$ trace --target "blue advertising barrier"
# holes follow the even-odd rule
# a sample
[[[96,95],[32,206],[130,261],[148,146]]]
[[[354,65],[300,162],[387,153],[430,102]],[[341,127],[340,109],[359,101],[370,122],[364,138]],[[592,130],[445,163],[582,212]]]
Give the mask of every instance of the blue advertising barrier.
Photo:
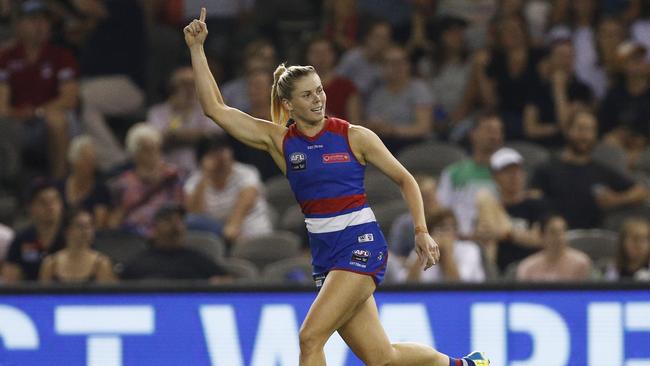
[[[312,291],[272,291],[265,289],[214,290],[207,286],[185,291],[75,291],[61,291],[42,293],[38,291],[0,292],[0,365],[82,365],[97,366],[140,365],[293,366],[298,364],[298,328],[316,294]],[[376,295],[381,320],[392,341],[413,341],[432,345],[443,352],[456,356],[463,355],[474,349],[484,350],[490,357],[494,366],[645,366],[650,365],[650,288],[600,289],[593,287],[583,288],[493,289],[477,291],[473,288],[394,290],[379,291]],[[336,334],[325,347],[329,366],[362,365]]]

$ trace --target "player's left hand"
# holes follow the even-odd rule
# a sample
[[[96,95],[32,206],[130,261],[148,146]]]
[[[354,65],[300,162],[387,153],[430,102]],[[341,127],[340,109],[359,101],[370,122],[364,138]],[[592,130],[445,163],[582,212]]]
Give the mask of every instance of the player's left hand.
[[[426,270],[432,266],[438,263],[440,258],[440,251],[438,245],[434,239],[427,233],[417,233],[415,237],[415,249],[418,259],[420,263],[424,264],[424,270]]]

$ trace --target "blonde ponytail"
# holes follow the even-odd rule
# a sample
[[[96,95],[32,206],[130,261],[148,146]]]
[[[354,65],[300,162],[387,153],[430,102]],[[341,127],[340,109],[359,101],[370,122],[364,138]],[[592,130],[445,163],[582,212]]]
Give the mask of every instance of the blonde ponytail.
[[[274,80],[271,93],[271,118],[273,123],[283,126],[286,124],[290,117],[288,112],[284,107],[282,103],[282,99],[290,99],[294,88],[294,83],[297,79],[315,72],[315,69],[311,66],[294,66],[286,67],[285,63],[281,63],[276,69],[274,73]]]
[[[276,69],[273,74],[274,80],[272,87],[271,96],[271,114],[272,122],[276,124],[283,125],[288,120],[288,116],[286,111],[282,105],[282,98],[279,92],[279,85],[280,79],[287,69],[284,63],[281,63]]]

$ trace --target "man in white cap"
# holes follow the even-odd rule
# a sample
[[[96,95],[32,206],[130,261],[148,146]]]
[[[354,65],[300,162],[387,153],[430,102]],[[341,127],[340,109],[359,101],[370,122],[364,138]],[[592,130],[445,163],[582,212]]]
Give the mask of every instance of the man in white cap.
[[[490,158],[490,167],[492,171],[492,175],[497,187],[498,199],[490,199],[482,196],[479,202],[479,232],[486,232],[491,233],[494,243],[493,258],[502,273],[510,264],[517,262],[537,251],[541,246],[540,223],[547,212],[547,207],[544,201],[538,198],[532,197],[526,188],[526,173],[523,167],[524,159],[517,151],[511,148],[504,147],[496,151]]]

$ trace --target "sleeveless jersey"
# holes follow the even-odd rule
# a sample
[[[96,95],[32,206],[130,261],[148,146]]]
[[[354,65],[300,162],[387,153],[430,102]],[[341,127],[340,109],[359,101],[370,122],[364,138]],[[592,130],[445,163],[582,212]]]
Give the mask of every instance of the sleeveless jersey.
[[[335,118],[327,118],[323,129],[313,137],[306,136],[299,131],[295,123],[290,126],[284,138],[283,149],[286,165],[286,175],[296,198],[304,213],[307,229],[310,234],[327,233],[341,231],[347,227],[375,221],[374,214],[367,204],[364,184],[365,166],[358,161],[351,150],[348,138],[349,122]]]

